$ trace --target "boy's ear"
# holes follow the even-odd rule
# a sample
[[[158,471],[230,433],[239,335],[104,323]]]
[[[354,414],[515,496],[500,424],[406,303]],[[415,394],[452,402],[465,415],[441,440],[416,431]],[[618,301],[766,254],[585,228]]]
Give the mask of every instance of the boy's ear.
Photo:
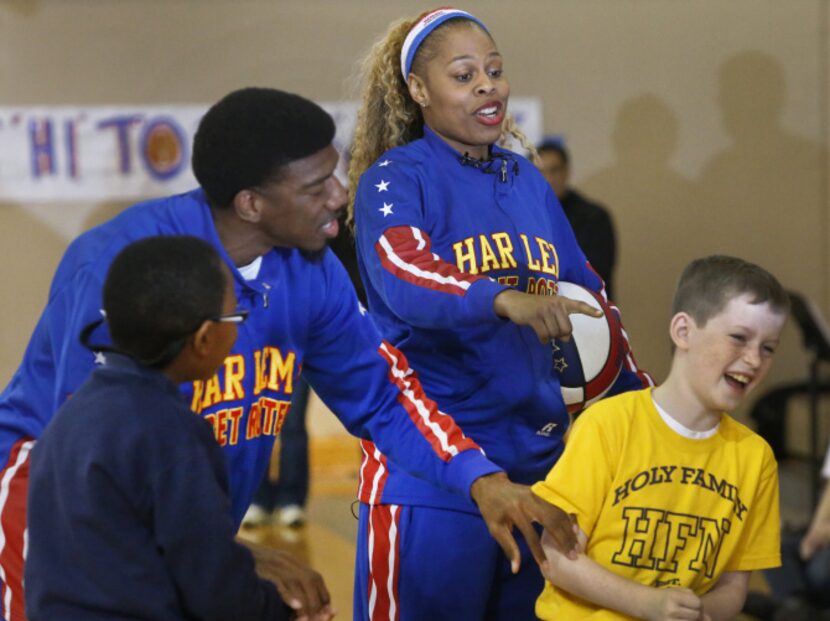
[[[693,318],[685,312],[679,312],[673,316],[670,322],[670,336],[672,341],[677,349],[682,350],[688,350],[690,333],[694,329],[695,325]]]
[[[205,320],[193,335],[191,339],[191,344],[195,353],[200,357],[204,357],[210,353],[210,349],[212,342],[212,331],[215,323],[209,320]]]
[[[247,189],[239,191],[234,197],[231,207],[234,211],[243,221],[252,222],[259,222],[261,215],[261,202],[257,194],[253,190]]]

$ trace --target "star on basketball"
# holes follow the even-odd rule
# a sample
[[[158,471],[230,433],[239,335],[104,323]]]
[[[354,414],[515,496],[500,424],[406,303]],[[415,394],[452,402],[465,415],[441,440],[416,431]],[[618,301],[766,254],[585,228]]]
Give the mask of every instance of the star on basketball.
[[[384,202],[383,207],[378,210],[382,213],[383,213],[384,217],[388,217],[387,216],[392,214],[393,212],[392,210],[393,204]]]
[[[384,167],[388,166],[391,162],[392,161],[387,159],[382,162],[381,162],[377,165],[380,167]]]
[[[106,363],[106,359],[105,355],[101,352],[95,352],[94,355],[94,363],[97,365],[103,365]]]
[[[557,371],[561,373],[568,368],[568,365],[564,358],[565,357],[558,357],[554,359],[554,366]]]
[[[388,191],[388,186],[390,182],[382,180],[381,179],[380,183],[375,185],[374,187],[378,188],[378,192],[381,192]]]

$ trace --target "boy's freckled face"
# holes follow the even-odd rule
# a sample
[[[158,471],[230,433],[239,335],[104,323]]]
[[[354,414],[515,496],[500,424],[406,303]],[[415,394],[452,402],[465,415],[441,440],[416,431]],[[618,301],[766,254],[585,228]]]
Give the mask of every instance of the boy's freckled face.
[[[730,412],[737,408],[745,397],[764,379],[770,368],[787,315],[775,311],[768,303],[752,304],[751,294],[745,294],[729,301],[722,311],[709,319],[701,329],[692,322],[690,330],[688,356],[691,374],[690,380],[693,390],[705,408],[713,412]]]

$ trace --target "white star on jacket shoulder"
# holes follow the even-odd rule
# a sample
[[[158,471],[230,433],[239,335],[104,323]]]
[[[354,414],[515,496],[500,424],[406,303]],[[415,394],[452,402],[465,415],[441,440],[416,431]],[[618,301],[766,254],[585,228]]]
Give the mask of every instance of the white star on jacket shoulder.
[[[378,210],[379,211],[386,217],[394,212],[392,210],[393,204],[394,203],[388,203],[384,202],[383,207]]]
[[[103,365],[106,363],[106,359],[105,355],[101,352],[95,352],[94,355],[94,363],[97,365]]]
[[[374,187],[378,188],[378,192],[381,192],[388,191],[388,187],[390,183],[390,182],[382,180],[381,179],[380,183],[375,185]]]
[[[391,162],[392,161],[387,159],[382,162],[381,162],[377,165],[380,167],[384,167],[388,166]]]

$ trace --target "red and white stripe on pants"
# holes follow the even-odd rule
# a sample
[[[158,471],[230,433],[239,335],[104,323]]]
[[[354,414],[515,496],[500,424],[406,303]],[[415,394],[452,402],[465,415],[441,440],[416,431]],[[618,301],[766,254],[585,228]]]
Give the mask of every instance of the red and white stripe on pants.
[[[23,571],[26,552],[26,506],[29,472],[29,456],[35,440],[24,438],[12,445],[8,461],[0,472],[0,616],[7,621],[25,621],[23,589]]]
[[[398,621],[400,617],[398,588],[399,572],[399,526],[401,507],[397,505],[369,505],[369,529],[368,536],[369,558],[369,577],[368,584],[369,620],[374,621]]]

